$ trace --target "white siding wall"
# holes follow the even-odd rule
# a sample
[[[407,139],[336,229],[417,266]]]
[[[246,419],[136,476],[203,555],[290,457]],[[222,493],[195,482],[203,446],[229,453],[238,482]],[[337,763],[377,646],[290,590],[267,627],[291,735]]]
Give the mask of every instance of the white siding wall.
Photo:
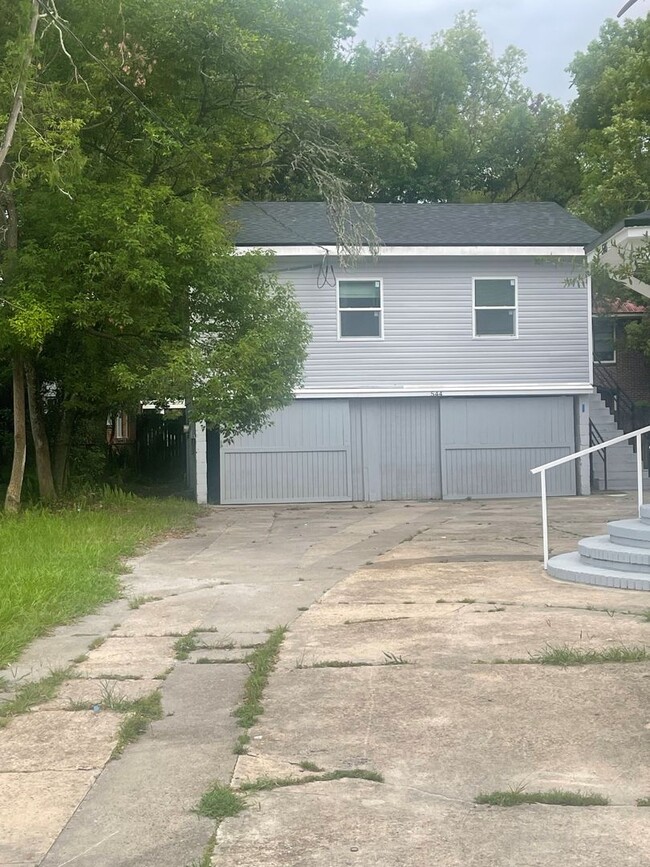
[[[521,388],[546,384],[558,386],[590,383],[589,342],[590,313],[586,286],[567,285],[567,279],[578,276],[581,263],[564,260],[546,261],[529,257],[413,257],[377,257],[345,271],[334,261],[335,275],[340,278],[383,279],[384,304],[384,340],[337,340],[336,285],[318,286],[320,260],[307,258],[277,259],[273,265],[280,278],[291,282],[313,328],[313,338],[305,370],[304,394],[322,395],[333,389],[381,391],[409,387],[444,391],[445,386],[483,389],[511,384]],[[472,277],[516,277],[518,281],[518,338],[473,338]]]

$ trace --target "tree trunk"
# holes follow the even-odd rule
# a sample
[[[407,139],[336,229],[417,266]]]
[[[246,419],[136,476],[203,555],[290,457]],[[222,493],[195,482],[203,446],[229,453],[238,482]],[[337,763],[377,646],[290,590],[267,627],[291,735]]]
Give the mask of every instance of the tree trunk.
[[[17,353],[13,358],[13,402],[14,450],[11,475],[5,498],[5,510],[12,512],[18,512],[20,508],[26,456],[26,434],[25,379],[23,361]]]
[[[54,447],[54,481],[56,490],[60,497],[64,492],[67,486],[69,458],[74,422],[74,412],[68,408],[64,408],[62,414],[56,440]]]
[[[35,450],[35,455],[40,497],[45,502],[53,502],[56,498],[56,492],[53,475],[50,451],[47,433],[43,416],[43,410],[35,367],[32,361],[28,359],[25,363],[25,372],[31,429]]]

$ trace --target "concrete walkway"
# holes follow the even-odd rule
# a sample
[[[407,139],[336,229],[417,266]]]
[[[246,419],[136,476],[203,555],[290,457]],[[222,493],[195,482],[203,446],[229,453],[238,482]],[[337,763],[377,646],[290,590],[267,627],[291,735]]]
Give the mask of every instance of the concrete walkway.
[[[141,867],[182,867],[199,858],[213,830],[212,823],[189,812],[214,779],[230,780],[235,762],[233,747],[238,731],[230,714],[239,701],[248,669],[244,664],[196,665],[196,658],[216,652],[204,647],[182,662],[173,658],[176,637],[197,628],[207,648],[233,644],[236,649],[265,641],[267,630],[293,621],[338,580],[427,526],[432,508],[424,504],[380,504],[372,507],[341,505],[310,507],[212,509],[194,535],[166,542],[132,563],[133,573],[126,577],[126,597],[34,644],[14,667],[0,674],[18,684],[38,679],[85,656],[72,667],[77,678],[64,683],[56,698],[0,729],[0,866],[9,865],[137,865]],[[161,689],[164,717],[117,760],[109,761],[123,715],[107,710],[76,710],[89,702],[103,707],[114,699],[134,699]]]
[[[254,809],[222,824],[213,863],[222,867],[288,867],[301,865],[517,867],[640,867],[648,862],[640,845],[649,816],[631,804],[650,795],[647,703],[648,667],[644,664],[565,669],[490,664],[496,658],[524,657],[551,642],[593,647],[614,644],[645,644],[650,627],[637,616],[650,602],[648,595],[575,586],[548,580],[540,568],[539,504],[531,501],[213,509],[193,536],[168,541],[134,563],[126,596],[143,604],[131,609],[126,598],[32,646],[8,677],[36,678],[84,653],[58,697],[0,730],[0,865],[184,867],[199,859],[214,826],[189,812],[211,783],[296,773],[297,762],[309,760],[326,769],[373,768],[385,775],[386,784],[351,779],[278,790],[250,798]],[[284,623],[291,627],[265,699],[266,714],[253,732],[251,755],[236,759],[232,751],[238,731],[231,716],[249,669],[244,664],[198,665],[200,656],[222,655],[266,640],[266,631]],[[552,500],[552,535],[555,551],[569,550],[609,518],[634,514],[631,496]],[[476,808],[471,800],[479,791],[522,785],[532,788],[582,788],[610,795],[614,808]],[[123,715],[109,710],[74,710],[91,700],[105,707],[107,695],[132,698],[161,689],[164,717],[116,760],[109,760]],[[182,662],[174,658],[175,637],[197,629],[204,646]],[[353,668],[310,667],[327,660],[370,663]],[[385,665],[386,653],[408,665]]]

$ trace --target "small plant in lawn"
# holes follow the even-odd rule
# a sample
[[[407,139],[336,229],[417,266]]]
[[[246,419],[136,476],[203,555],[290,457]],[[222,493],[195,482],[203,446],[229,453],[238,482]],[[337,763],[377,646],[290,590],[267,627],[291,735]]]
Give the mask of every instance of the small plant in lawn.
[[[526,804],[543,804],[559,806],[606,806],[610,804],[609,799],[599,794],[565,791],[556,789],[544,792],[525,792],[523,788],[515,788],[505,791],[497,791],[479,794],[474,800],[478,804],[505,807],[511,807]]]
[[[218,823],[226,818],[235,816],[246,808],[246,802],[244,797],[227,786],[216,782],[201,798],[194,812],[202,816],[209,818]]]
[[[162,706],[162,697],[160,691],[156,690],[148,695],[130,702],[123,702],[123,707],[128,707],[128,712],[121,724],[118,733],[118,740],[112,754],[112,758],[117,758],[122,755],[127,745],[136,741],[148,728],[152,721],[161,719],[163,715]]]

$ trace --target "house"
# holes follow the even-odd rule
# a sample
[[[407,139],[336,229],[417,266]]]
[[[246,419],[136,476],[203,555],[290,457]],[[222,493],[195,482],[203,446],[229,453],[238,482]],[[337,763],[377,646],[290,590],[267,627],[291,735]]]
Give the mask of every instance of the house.
[[[375,204],[372,209],[377,241],[360,246],[346,264],[324,203],[246,203],[235,208],[238,250],[265,249],[275,253],[272,267],[280,279],[291,282],[314,331],[303,379],[292,405],[276,414],[271,425],[258,434],[220,443],[218,432],[195,429],[197,500],[228,504],[536,496],[539,484],[529,469],[589,445],[589,396],[592,390],[590,281],[584,280],[585,246],[599,237],[596,231],[554,203],[462,204]],[[589,466],[569,464],[549,476],[550,494],[589,493]]]

